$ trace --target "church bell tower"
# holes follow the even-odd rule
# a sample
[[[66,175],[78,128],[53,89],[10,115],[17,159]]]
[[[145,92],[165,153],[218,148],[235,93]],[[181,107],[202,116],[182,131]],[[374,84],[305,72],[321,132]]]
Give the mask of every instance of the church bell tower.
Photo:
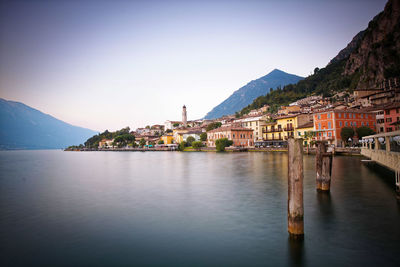
[[[187,127],[187,116],[186,107],[184,104],[182,111],[182,122],[184,127]]]

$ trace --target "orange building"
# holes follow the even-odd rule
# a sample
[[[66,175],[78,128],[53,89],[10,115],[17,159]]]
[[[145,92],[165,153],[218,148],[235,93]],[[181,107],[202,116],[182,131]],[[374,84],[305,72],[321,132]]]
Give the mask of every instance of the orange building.
[[[361,110],[331,110],[327,111],[321,112],[314,114],[314,130],[316,134],[315,140],[327,140],[329,144],[333,144],[336,146],[340,147],[344,146],[344,142],[341,139],[341,129],[345,127],[350,127],[355,129],[364,126],[369,127],[375,131],[376,117],[375,113],[368,112],[364,112]]]
[[[239,147],[254,146],[253,133],[253,129],[244,128],[240,127],[221,127],[207,132],[207,145],[210,147],[215,147],[215,141],[218,139],[222,138],[226,138],[233,141],[233,146]]]

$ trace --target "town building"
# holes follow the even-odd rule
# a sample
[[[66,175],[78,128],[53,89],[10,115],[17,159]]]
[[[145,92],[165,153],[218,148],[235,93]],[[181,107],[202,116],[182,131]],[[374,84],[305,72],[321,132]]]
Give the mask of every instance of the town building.
[[[347,127],[351,127],[355,129],[362,126],[370,127],[371,129],[375,131],[376,123],[376,114],[371,112],[367,112],[360,110],[349,109],[347,110],[329,110],[321,112],[314,114],[314,130],[316,133],[315,140],[326,140],[329,144],[333,144],[338,147],[343,147],[346,140],[341,140],[341,132],[342,128]],[[355,136],[352,141],[357,138]]]
[[[245,147],[254,146],[253,134],[253,130],[251,129],[240,127],[229,126],[227,127],[220,127],[216,129],[207,132],[207,146],[211,147],[215,147],[215,141],[218,139],[222,138],[226,138],[233,141],[233,146],[240,147]]]
[[[234,122],[240,122],[241,127],[247,128],[253,130],[253,139],[254,141],[261,140],[263,139],[263,135],[262,130],[265,125],[266,127],[266,121],[271,117],[267,115],[264,115],[260,116],[248,116]]]
[[[114,139],[102,139],[99,143],[98,148],[100,149],[104,149],[113,148],[113,145]]]
[[[161,136],[160,139],[161,140],[163,141],[165,145],[173,144],[174,142],[174,138],[172,134],[168,134]]]
[[[265,123],[266,125],[263,129],[263,141],[273,141],[270,145],[281,145],[283,141],[286,141],[290,137],[295,137],[295,131],[299,125],[303,126],[312,121],[312,117],[308,114],[292,114],[294,115],[289,115],[276,117],[274,122]]]
[[[315,136],[314,127],[313,121],[310,121],[299,125],[295,128],[295,132],[294,137],[297,138],[303,138],[303,146],[305,147],[310,146],[312,141]]]
[[[400,115],[400,102],[395,102],[390,105],[384,108],[384,124],[385,132],[391,132],[399,129]]]

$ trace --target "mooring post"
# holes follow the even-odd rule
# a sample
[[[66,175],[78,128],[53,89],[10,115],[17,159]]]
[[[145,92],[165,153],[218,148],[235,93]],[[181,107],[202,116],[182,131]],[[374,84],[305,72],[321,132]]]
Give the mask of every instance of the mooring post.
[[[323,173],[322,175],[323,158],[323,154],[327,153],[326,152],[326,144],[327,143],[319,141],[321,142],[317,142],[316,155],[315,159],[316,163],[316,186],[317,190],[321,190],[322,188],[322,179]]]
[[[288,231],[291,238],[302,238],[304,234],[304,222],[303,218],[304,214],[303,199],[303,145],[302,147],[303,140],[299,139],[289,138],[288,141]]]
[[[316,163],[316,189],[319,191],[329,192],[330,190],[331,177],[332,167],[332,153],[325,152],[327,151],[326,144],[326,142],[318,142],[317,144]]]
[[[321,184],[321,188],[318,190],[329,192],[330,190],[331,177],[332,167],[332,154],[330,153],[325,153],[323,154],[322,165],[322,175],[321,179],[322,183]]]

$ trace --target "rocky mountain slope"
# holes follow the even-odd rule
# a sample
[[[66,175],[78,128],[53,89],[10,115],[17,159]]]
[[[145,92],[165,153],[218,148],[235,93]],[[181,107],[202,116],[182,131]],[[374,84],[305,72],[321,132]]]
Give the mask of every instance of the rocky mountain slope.
[[[220,117],[224,115],[231,115],[240,110],[244,107],[250,104],[253,100],[259,96],[264,95],[270,91],[270,87],[274,89],[278,87],[282,87],[288,84],[296,83],[303,78],[299,76],[287,73],[277,69],[275,69],[263,77],[252,81],[247,84],[236,91],[229,97],[220,104],[212,109],[205,117],[205,119],[212,119]]]
[[[337,92],[346,90],[350,92],[356,88],[376,88],[380,86],[384,80],[395,77],[400,78],[400,0],[389,0],[383,11],[373,18],[366,29],[357,34],[349,44],[334,57],[326,67],[321,69],[316,68],[314,74],[300,81],[294,85],[288,85],[281,89],[259,97],[253,101],[250,105],[241,110],[240,114],[246,114],[252,109],[258,108],[266,104],[277,107],[281,105],[285,105],[301,98],[315,94],[321,94],[325,96],[330,96]]]
[[[350,55],[345,67],[344,75],[351,75],[356,73],[360,77],[356,87],[364,88],[368,88],[377,86],[387,79],[400,76],[400,0],[389,0],[385,7],[383,12],[379,13],[369,24],[361,41],[359,46]]]

